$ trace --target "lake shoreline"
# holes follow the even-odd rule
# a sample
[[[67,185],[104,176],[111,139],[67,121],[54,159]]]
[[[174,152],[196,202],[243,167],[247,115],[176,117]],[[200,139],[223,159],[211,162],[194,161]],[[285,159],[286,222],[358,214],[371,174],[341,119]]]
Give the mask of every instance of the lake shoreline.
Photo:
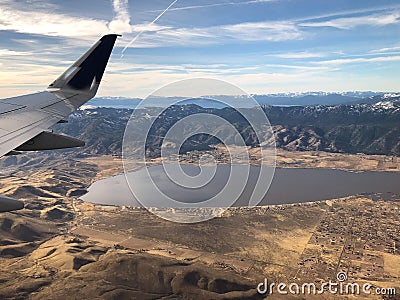
[[[262,193],[256,202],[258,207],[263,206],[279,205],[331,200],[355,195],[362,196],[373,194],[384,194],[389,199],[400,193],[400,188],[397,187],[400,180],[400,173],[388,171],[353,171],[330,168],[283,168],[277,167],[274,172],[269,189]],[[224,178],[229,178],[230,170],[237,168],[237,172],[242,172],[242,166],[245,172],[247,165],[235,164],[231,165],[219,164],[217,168],[219,173],[212,179],[214,182],[203,187],[195,189],[182,189],[178,184],[175,189],[174,184],[165,173],[161,164],[154,164],[147,167],[147,173],[143,167],[128,174],[128,178],[124,173],[104,178],[95,182],[87,189],[88,193],[81,197],[82,200],[103,205],[132,206],[138,206],[144,201],[138,201],[136,196],[144,194],[154,198],[150,204],[145,201],[145,207],[151,207],[166,208],[164,199],[168,199],[172,190],[172,199],[189,205],[197,202],[202,203],[214,197],[222,187]],[[254,190],[253,186],[258,179],[257,174],[261,168],[254,166],[250,166],[248,179],[239,195],[228,195],[224,198],[236,199],[232,204],[219,206],[210,205],[214,208],[231,206],[238,207],[248,207]],[[157,189],[168,191],[165,197],[162,191],[156,198],[153,193],[154,185],[149,178],[144,178],[151,173],[156,176],[158,185]],[[125,179],[132,177],[131,182],[135,182],[136,188],[134,197]],[[187,164],[182,166],[192,171],[197,165]],[[180,208],[180,206],[169,206],[173,208]],[[209,206],[204,204],[200,207]]]

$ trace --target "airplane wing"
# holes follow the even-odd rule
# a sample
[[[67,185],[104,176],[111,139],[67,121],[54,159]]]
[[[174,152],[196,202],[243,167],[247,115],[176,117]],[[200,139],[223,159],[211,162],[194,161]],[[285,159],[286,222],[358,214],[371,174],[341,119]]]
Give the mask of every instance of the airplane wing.
[[[74,138],[54,133],[46,130],[58,122],[64,122],[64,119],[82,105],[94,97],[97,91],[118,34],[111,34],[104,36],[96,43],[80,58],[48,87],[46,91],[27,95],[0,100],[0,157],[6,155],[17,154],[21,151],[29,151],[59,149],[84,146],[84,142]],[[21,202],[4,196],[0,196],[0,211],[8,211],[21,208]],[[18,202],[13,206],[11,201]]]

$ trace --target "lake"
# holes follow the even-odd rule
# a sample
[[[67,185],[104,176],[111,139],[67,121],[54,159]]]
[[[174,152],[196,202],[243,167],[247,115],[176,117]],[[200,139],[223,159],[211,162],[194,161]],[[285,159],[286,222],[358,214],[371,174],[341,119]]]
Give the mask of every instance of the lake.
[[[400,194],[400,172],[376,172],[372,171],[358,172],[352,172],[334,169],[311,169],[289,168],[277,168],[270,187],[267,193],[258,205],[285,204],[307,202],[337,198],[360,194],[368,194],[383,193],[390,196]],[[190,189],[177,185],[169,179],[161,165],[145,168],[127,174],[136,195],[146,196],[146,206],[157,207],[166,207],[164,197],[155,196],[153,184],[146,175],[148,171],[162,194],[184,203],[191,203],[204,201],[216,195],[226,183],[233,168],[235,172],[241,172],[245,166],[237,165],[218,165],[213,179],[201,188]],[[88,193],[81,197],[82,200],[98,204],[123,206],[142,206],[133,195],[130,190],[124,174],[114,176],[100,180],[92,184],[88,189]],[[250,166],[249,179],[238,199],[232,206],[247,206],[253,190],[260,168],[256,166]],[[197,175],[201,171],[199,167],[192,165],[182,165],[184,172],[191,176]],[[235,197],[227,193],[225,197]]]

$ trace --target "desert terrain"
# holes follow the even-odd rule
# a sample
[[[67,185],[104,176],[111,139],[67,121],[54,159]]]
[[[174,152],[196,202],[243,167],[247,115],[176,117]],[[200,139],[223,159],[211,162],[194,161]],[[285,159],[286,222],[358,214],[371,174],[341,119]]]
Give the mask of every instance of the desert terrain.
[[[28,299],[261,299],[266,296],[257,294],[256,286],[267,277],[269,282],[302,283],[311,282],[317,285],[335,279],[338,272],[346,272],[349,282],[370,282],[374,287],[400,287],[400,222],[399,218],[400,200],[398,195],[386,200],[381,195],[355,196],[311,203],[245,208],[238,207],[229,209],[216,218],[206,222],[193,224],[179,224],[163,220],[141,208],[102,206],[83,202],[79,198],[95,180],[124,172],[121,159],[112,155],[81,159],[62,159],[61,155],[57,159],[50,157],[45,161],[33,157],[19,164],[3,168],[0,178],[0,193],[23,200],[27,204],[24,210],[0,214],[0,298]],[[335,168],[357,171],[364,170],[400,171],[400,160],[395,156],[329,153],[316,151],[296,152],[278,150],[276,163],[278,167]],[[203,153],[194,151],[179,157],[183,163],[195,163]],[[325,294],[306,297],[318,299],[354,298],[355,297]],[[215,153],[219,162],[224,163],[225,155],[217,149]],[[252,149],[252,163],[259,163],[256,149]],[[271,299],[286,298],[276,292],[267,297]],[[382,299],[380,295],[361,295],[369,299]],[[289,297],[303,299],[303,295]],[[152,163],[161,163],[156,158]]]

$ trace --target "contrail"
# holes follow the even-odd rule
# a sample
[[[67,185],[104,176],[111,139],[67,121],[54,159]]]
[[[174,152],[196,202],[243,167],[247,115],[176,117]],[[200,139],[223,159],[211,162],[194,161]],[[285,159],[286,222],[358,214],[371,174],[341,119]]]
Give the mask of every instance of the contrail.
[[[164,15],[178,0],[174,0],[169,6],[156,17],[153,21],[148,24],[148,26],[152,25]],[[121,53],[121,58],[122,58],[124,53],[127,48],[135,42],[138,38],[146,29],[144,29],[138,33],[124,48]]]

